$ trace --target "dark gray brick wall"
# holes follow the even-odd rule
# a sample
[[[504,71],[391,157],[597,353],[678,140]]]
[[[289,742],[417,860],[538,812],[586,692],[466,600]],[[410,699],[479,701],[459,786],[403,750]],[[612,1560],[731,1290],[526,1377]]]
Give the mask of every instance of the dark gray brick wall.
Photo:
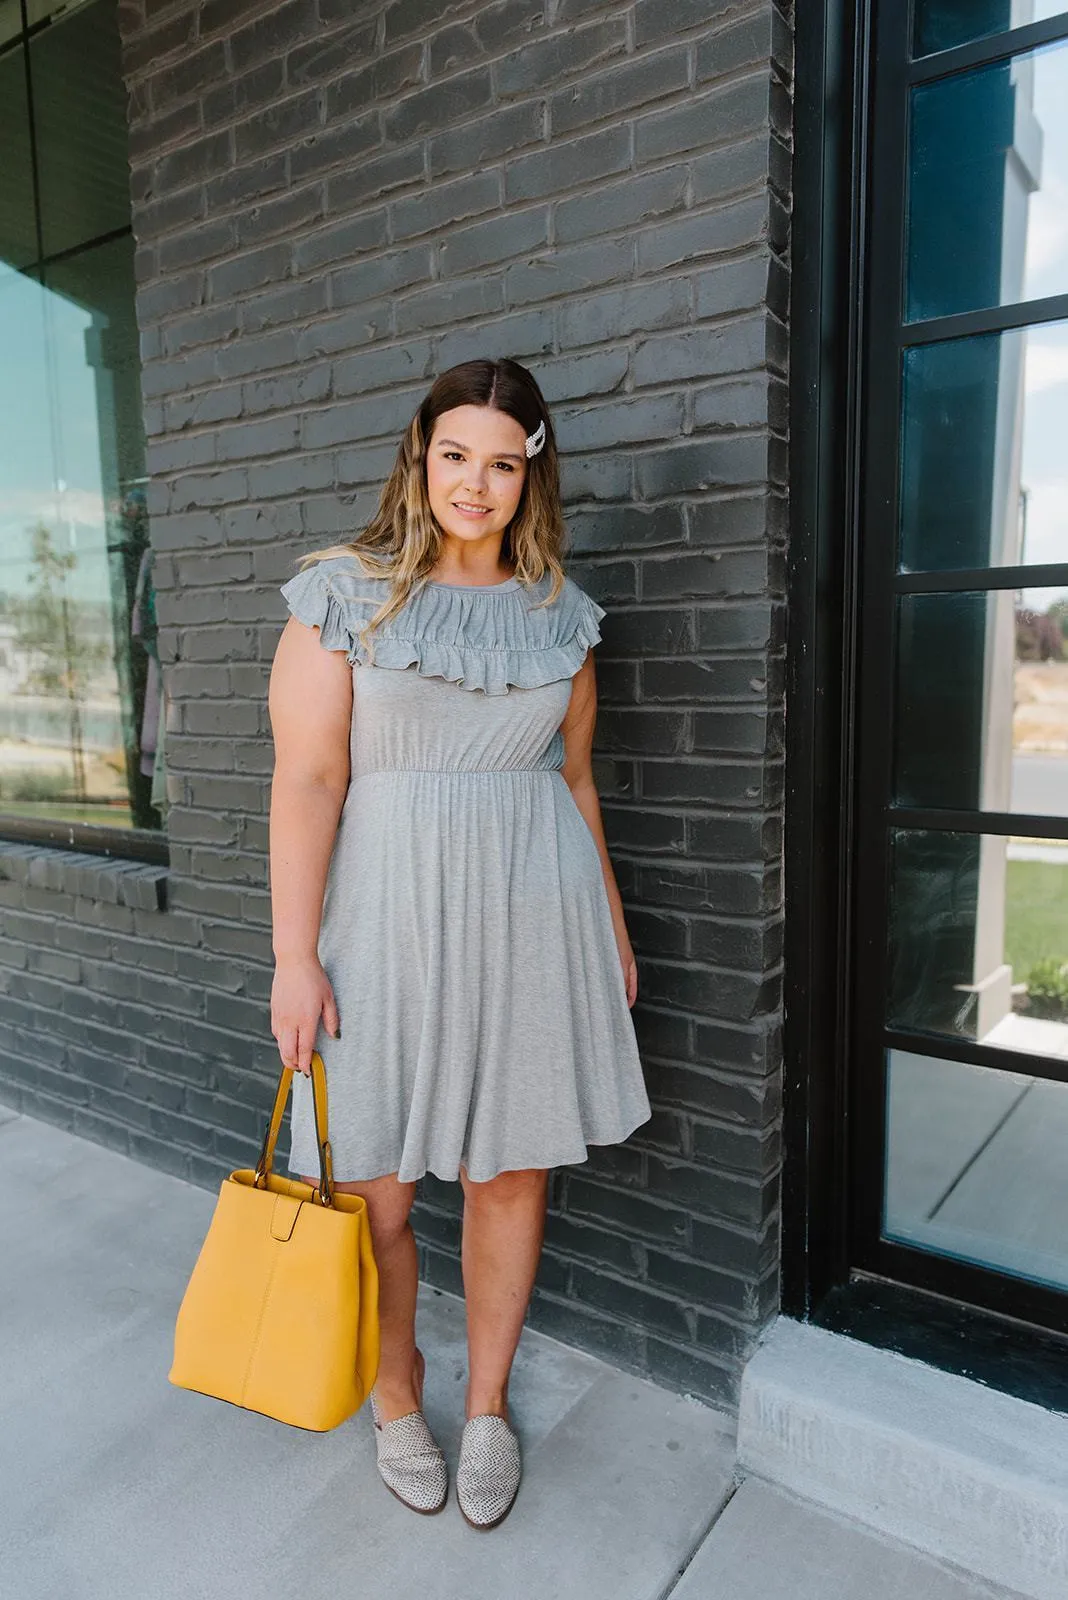
[[[659,1380],[732,1405],[742,1362],[778,1301],[787,245],[790,174],[790,24],[774,4],[717,0],[364,0],[118,0],[130,95],[132,184],[160,641],[172,706],[168,735],[173,801],[166,911],[107,902],[0,876],[5,940],[28,946],[2,1004],[7,1091],[86,1132],[207,1184],[253,1154],[277,1065],[267,1012],[271,975],[266,853],[270,750],[266,704],[268,667],[286,611],[277,590],[301,550],[349,533],[372,512],[399,433],[434,373],[470,355],[507,354],[531,364],[552,405],[563,452],[574,574],[608,609],[600,667],[596,778],[640,970],[639,1033],[656,1116],[632,1141],[554,1176],[550,1223],[532,1324]],[[458,1188],[426,1179],[418,1211],[424,1273],[432,1283],[458,1288]]]

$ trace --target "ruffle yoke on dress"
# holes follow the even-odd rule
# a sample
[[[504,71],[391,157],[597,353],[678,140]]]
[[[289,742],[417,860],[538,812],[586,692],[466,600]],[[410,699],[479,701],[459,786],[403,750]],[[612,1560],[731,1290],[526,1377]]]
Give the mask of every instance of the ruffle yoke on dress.
[[[403,608],[373,631],[373,665],[402,669],[414,664],[421,675],[441,678],[472,690],[500,696],[512,686],[534,688],[576,674],[590,646],[600,642],[599,624],[606,611],[568,576],[555,602],[546,609],[532,609],[549,591],[551,579],[547,575],[529,588],[513,577],[497,585],[453,585],[430,580],[413,591]],[[350,664],[367,664],[368,654],[357,634],[384,601],[389,587],[388,579],[363,576],[355,557],[330,557],[305,568],[281,587],[284,596],[297,619],[319,627],[323,648],[345,651]]]

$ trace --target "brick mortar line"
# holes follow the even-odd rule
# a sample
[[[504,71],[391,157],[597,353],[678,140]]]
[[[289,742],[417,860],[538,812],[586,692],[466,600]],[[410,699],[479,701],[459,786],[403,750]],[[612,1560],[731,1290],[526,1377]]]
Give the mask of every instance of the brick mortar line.
[[[723,389],[742,380],[767,376],[774,382],[787,382],[783,371],[766,363],[725,372],[697,373],[683,380],[654,382],[626,390],[617,388],[550,402],[558,412],[573,407],[584,412],[605,411],[627,402],[636,404],[678,393],[681,386],[690,391]],[[162,430],[150,436],[150,448],[161,440],[184,440],[260,426],[289,417],[313,415],[343,406],[396,396],[397,386],[383,386],[337,395],[309,404],[288,404],[242,413],[234,417]],[[299,459],[306,455],[325,457],[353,446],[342,443],[276,452],[263,456],[240,457],[188,467],[186,473],[238,464]],[[718,427],[725,437],[746,436],[754,432],[769,432],[786,442],[787,432],[763,421],[733,425],[712,424],[684,437],[704,437]],[[246,380],[235,383],[209,383],[202,388],[191,388],[162,395],[164,405],[170,400],[231,391],[242,393]],[[283,372],[306,370],[308,366],[330,366],[353,359],[358,352],[337,356],[324,356],[295,363],[290,367],[273,369],[254,382],[267,381]],[[729,331],[755,319],[743,316],[733,321],[694,321],[678,325],[680,336],[690,332]],[[181,359],[189,350],[217,352],[233,348],[233,341],[215,344],[206,342],[146,363],[146,368],[166,366]],[[586,353],[602,347],[581,346],[570,353],[570,359],[580,359]],[[580,456],[577,450],[560,450],[562,460]],[[352,442],[372,444],[377,436],[369,436]]]
[[[781,139],[769,115],[762,124],[709,143],[638,162],[632,154],[630,165],[599,180],[604,188],[687,164],[702,157],[749,143],[756,138]],[[475,169],[464,168],[452,173],[434,175],[425,165],[423,175],[391,188],[385,195],[333,213],[339,220],[354,218],[369,210],[382,209],[402,200],[417,197],[437,185],[471,179]],[[251,171],[272,155],[287,154],[296,141],[292,136],[275,148],[267,148],[255,157],[235,158],[221,169],[169,188],[149,202],[135,202],[135,213],[154,204],[169,203],[190,191],[203,189],[223,178]],[[516,163],[539,153],[564,150],[567,145],[581,143],[588,135],[583,131],[564,138],[545,137],[516,148],[506,156],[494,158],[476,170],[481,173],[496,172],[505,176],[509,163]],[[489,103],[464,120],[448,124],[448,133],[459,132],[517,106],[545,103],[544,91],[525,100]],[[441,137],[439,131],[392,143],[384,141],[360,152],[359,159],[367,162],[421,146],[427,155],[425,139]],[[332,182],[351,171],[352,156],[324,165],[305,186]],[[572,189],[552,191],[535,202],[547,205],[589,190],[589,178],[584,180]],[[264,196],[262,203],[303,191],[303,177],[295,188],[288,183]],[[638,121],[623,119],[622,123],[607,121],[601,131],[622,125],[634,133]],[[131,167],[133,174],[149,174],[156,163],[140,163]],[[176,150],[214,136],[214,132],[203,131],[193,142],[186,137]],[[337,131],[330,125],[320,125],[319,134]],[[226,210],[225,216],[240,216],[242,208]],[[731,203],[732,194],[718,200],[719,207]],[[770,174],[761,182],[761,188],[771,188]],[[233,132],[232,126],[219,129],[219,133]],[[760,76],[759,71],[748,75],[754,79]],[[338,130],[348,124],[340,121]],[[182,225],[188,231],[190,222]]]
[[[622,117],[617,113],[608,113],[556,132],[551,128],[552,102],[561,91],[546,86],[522,96],[496,96],[455,126],[461,129],[495,112],[541,103],[550,121],[548,134],[521,147],[511,156],[480,170],[504,172],[507,159],[520,160],[526,155],[578,140],[624,125],[637,129],[657,117],[717,96],[745,83],[762,79],[775,80],[775,73],[755,64],[745,64],[726,73],[702,81],[694,87],[686,85],[648,102],[624,110]],[[252,109],[207,125],[203,120],[197,129],[188,129],[155,147],[153,159],[160,159],[183,149],[191,140],[229,131],[236,133],[269,113],[321,93],[343,79],[343,72],[338,79],[323,80],[316,85],[290,90],[281,98],[267,98]],[[343,127],[374,111],[387,111],[452,80],[437,77],[406,96],[371,103],[360,113],[338,113],[310,126],[297,136],[277,137],[277,142],[264,142],[256,157],[236,158],[227,171],[242,171],[269,156],[287,154],[294,144]],[[183,100],[175,100],[156,118],[131,125],[132,130],[150,132],[153,126],[166,121],[185,105],[202,106],[207,93],[227,83],[240,80],[222,78],[206,84]],[[364,152],[369,160],[394,150],[418,147],[429,135],[417,134],[406,140],[390,142],[385,139]],[[699,155],[761,135],[761,129],[745,129],[742,136],[694,147],[692,153]],[[321,176],[292,188],[288,183],[278,194],[297,194],[343,170],[339,161],[337,166],[323,167]],[[657,170],[657,162],[669,157],[656,157],[635,166],[634,172]],[[640,61],[653,59],[654,51],[615,60]],[[578,70],[575,80],[563,80],[576,86],[592,75]],[[769,116],[766,129],[775,137],[777,131]],[[144,170],[145,164],[138,159],[133,165],[135,171]],[[454,178],[450,173],[445,182],[464,182],[464,177]],[[188,187],[166,191],[168,196],[182,192]],[[261,68],[251,68],[248,76]],[[433,182],[433,175],[427,174],[427,180]],[[271,56],[268,60],[286,59]],[[611,77],[610,69],[603,76]],[[669,54],[670,47],[661,53]]]
[[[471,121],[497,107],[503,109],[547,99],[546,110],[569,87],[585,87],[600,78],[610,79],[620,66],[643,65],[660,57],[686,56],[695,75],[697,58],[693,45],[728,34],[737,23],[759,16],[763,7],[758,5],[704,35],[680,36],[598,58],[557,80],[561,88],[549,85],[513,94],[499,92],[495,70],[517,53],[514,46],[461,65],[454,70],[432,75],[392,96],[367,101],[362,111],[336,114],[351,121],[375,111],[382,113],[485,69],[490,72],[493,98],[471,116]],[[705,79],[689,78],[686,84],[632,107],[633,117],[647,118],[708,97],[752,79],[778,76],[777,62],[743,62]],[[267,97],[252,109],[227,116],[212,124],[212,131],[225,131],[255,121],[258,116],[301,99],[321,96],[363,71],[370,61],[361,61],[360,66],[342,66],[305,84],[290,85],[287,71],[281,97]],[[189,104],[201,107],[208,94],[222,85],[239,84],[273,62],[288,63],[288,56],[297,45],[266,55],[241,71],[208,78],[149,117],[131,121],[131,130],[147,132]],[[570,41],[603,26],[597,22],[576,28],[567,26],[528,37],[522,45],[528,49],[553,39]],[[129,76],[128,83],[151,88],[154,78],[164,79],[178,62],[159,56],[149,67]],[[618,116],[608,113],[565,131],[575,137],[618,125]],[[373,62],[388,62],[391,55],[401,55],[408,46],[400,45],[393,51],[373,51]],[[185,59],[200,53],[200,47],[185,53]],[[156,147],[165,154],[171,147],[165,142]],[[324,46],[329,43],[329,33],[320,36]],[[202,46],[206,51],[215,40],[210,38]],[[325,120],[318,125],[325,130],[332,124]],[[181,148],[181,136],[176,136],[175,147]]]
[[[26,1031],[32,1028],[31,1038],[40,1037],[64,1048],[80,1049],[87,1054],[97,1054],[103,1059],[112,1060],[165,1079],[169,1082],[182,1083],[189,1087],[208,1093],[219,1093],[192,1082],[188,1078],[182,1079],[172,1077],[168,1071],[151,1067],[151,1054],[130,1058],[107,1052],[103,1041],[94,1050],[72,1042],[67,1034],[50,1031],[28,1021]],[[257,1069],[244,1066],[223,1059],[220,1063],[227,1071],[239,1073],[255,1083],[265,1085],[269,1091],[277,1076],[277,1071],[261,1074]],[[184,1047],[168,1044],[163,1047],[167,1050],[184,1052]],[[129,1038],[125,1032],[117,1031],[112,1036],[119,1040]],[[97,1029],[103,1029],[103,1024],[88,1022],[83,1025]],[[147,1051],[152,1049],[153,1042],[147,1037],[143,1042]],[[34,1003],[16,999],[15,1004],[29,1007]],[[19,1058],[32,1063],[32,1056],[19,1054]],[[70,983],[68,989],[75,990],[83,986]],[[204,1025],[201,1019],[194,1019],[200,1027]],[[225,1033],[224,1029],[216,1029],[221,1033]]]
[[[713,544],[704,542],[697,544],[680,540],[675,548],[659,557],[647,546],[623,546],[615,560],[641,561],[646,565],[681,557],[707,556],[711,567],[715,556],[766,554],[773,556],[784,553],[783,547],[756,542]],[[235,506],[246,507],[257,504],[274,507],[304,504],[313,500],[329,500],[330,496],[301,495],[275,498],[247,495],[240,499],[193,505],[187,508],[162,511],[153,514],[155,520],[203,515],[222,515]],[[657,499],[591,502],[567,509],[570,516],[581,511],[606,512],[622,509],[637,510],[679,506],[704,506],[724,503],[711,492],[707,499],[665,495]],[[214,551],[195,545],[162,548],[159,553],[169,559],[180,560],[191,558],[209,559],[213,556],[254,555],[262,551],[270,541],[250,542],[246,539],[223,543]],[[707,599],[742,606],[769,597],[765,589],[726,596],[709,595]],[[651,596],[651,603],[655,609],[682,609],[688,604],[700,604],[702,597],[696,596],[692,599],[665,596],[662,606]],[[737,484],[740,499],[753,498],[766,479]],[[179,587],[195,590],[218,588],[217,582],[209,579],[205,584],[157,585],[162,594]],[[205,628],[223,626],[263,626],[273,619],[266,618],[246,623],[231,622],[226,619],[202,624]],[[174,478],[175,483],[196,476],[209,476],[205,468],[195,468]],[[687,442],[703,442],[712,435],[689,436]],[[326,535],[302,533],[298,537],[306,541],[313,537],[318,540]],[[641,610],[644,602],[632,602],[633,610]],[[784,603],[784,598],[776,595],[771,603]],[[585,552],[575,551],[573,555],[585,560]],[[358,447],[360,441],[355,441],[345,449]],[[343,501],[345,496],[339,493],[333,497]],[[758,436],[769,432],[761,427]],[[338,542],[347,542],[342,534]]]
[[[583,1316],[604,1324],[609,1328],[625,1327],[646,1338],[654,1339],[687,1354],[699,1349],[707,1362],[733,1374],[735,1367],[722,1353],[707,1351],[696,1338],[689,1344],[681,1343],[663,1330],[654,1330],[638,1320],[602,1310],[571,1297],[565,1298],[538,1285],[536,1291],[536,1297],[564,1310],[580,1312]],[[704,1314],[708,1314],[703,1305],[693,1306],[661,1291],[649,1290],[677,1306],[685,1305]],[[612,1277],[608,1272],[602,1272],[601,1276]],[[627,1280],[615,1280],[625,1284]]]
[[[589,1185],[605,1196],[615,1198],[622,1195],[638,1194],[644,1204],[654,1206],[668,1215],[679,1215],[689,1219],[691,1215],[689,1207],[683,1204],[664,1201],[648,1191],[623,1189],[610,1185],[603,1174],[582,1174],[582,1182]],[[741,1223],[735,1219],[715,1218],[716,1223],[727,1231],[753,1243],[764,1240],[772,1228],[775,1219],[773,1215],[764,1225],[758,1227]],[[589,1213],[573,1210],[569,1199],[564,1215],[585,1218]],[[633,1230],[635,1225],[614,1219],[612,1225],[623,1230]]]
[[[157,483],[176,484],[190,478],[212,479],[230,472],[301,461],[307,452],[298,446],[292,450],[239,455],[153,475]],[[632,442],[627,446],[635,459],[644,459],[668,444],[680,449],[689,443],[720,439],[758,439],[765,436],[787,440],[763,422],[728,428],[719,423],[687,434],[665,433],[659,438]],[[288,408],[264,414],[273,422],[292,417],[313,417],[349,404],[346,397],[331,404]],[[353,438],[351,443],[327,447],[336,450],[349,450],[362,447],[370,449],[389,442],[394,434],[390,429],[380,434]],[[560,451],[561,461],[594,459],[601,454],[618,454],[619,442],[581,451]],[[227,435],[227,427],[206,424],[199,428],[155,438],[178,439]],[[627,397],[639,406],[647,399],[669,398],[680,391],[677,384],[662,391],[643,390]],[[312,492],[277,500],[265,499],[269,504],[301,503],[332,498],[329,491]],[[260,423],[251,418],[235,425],[255,429]],[[671,496],[671,504],[702,503]],[[738,376],[754,376],[767,369],[750,369]],[[250,498],[246,496],[219,504],[243,504]],[[583,408],[591,413],[611,408],[590,406]],[[753,483],[765,483],[766,477],[759,477]],[[340,497],[336,489],[332,497]]]
[[[155,481],[172,485],[192,477],[209,477],[231,471],[302,462],[309,455],[317,458],[363,447],[378,448],[387,443],[392,435],[383,433],[378,435],[354,437],[351,441],[323,447],[312,446],[221,458],[180,468],[172,468],[154,475]],[[683,444],[714,439],[746,439],[766,436],[784,444],[789,442],[788,435],[762,421],[731,426],[716,422],[683,434],[673,433],[650,439],[644,449],[640,440],[629,445],[636,459],[643,459],[668,441]],[[355,397],[345,396],[325,404],[288,406],[231,420],[233,427],[254,428],[292,417],[299,418],[318,415],[349,403]],[[231,432],[227,425],[205,423],[149,436],[148,452],[167,443],[217,436]],[[638,406],[649,400],[670,398],[681,391],[694,393],[693,385],[703,388],[721,385],[705,385],[698,379],[672,385],[627,392],[624,398]],[[256,499],[274,505],[330,499],[331,491],[327,489],[291,495],[256,495]],[[560,448],[559,454],[561,462],[595,459],[603,454],[618,453],[619,445],[605,444],[584,450]],[[779,375],[767,367],[746,369],[723,376],[723,385],[769,375],[776,381]],[[696,490],[689,495],[670,496],[670,503],[680,505],[705,503]],[[366,486],[362,483],[354,483],[333,491],[334,496],[357,493]],[[591,406],[582,407],[586,412],[609,411],[609,406]],[[587,503],[599,509],[607,502],[597,501]],[[368,479],[366,485],[369,490],[378,480]],[[636,503],[629,500],[615,503],[627,506]],[[745,485],[738,484],[739,493],[744,493]],[[561,408],[558,401],[554,407],[558,413]],[[766,478],[753,481],[763,484]],[[211,510],[210,505],[198,509]]]
[[[738,594],[679,598],[671,595],[647,604],[629,600],[613,601],[614,612],[642,618],[652,611],[683,615],[693,612],[699,615],[721,612],[727,614],[759,604],[782,608],[782,599]],[[594,567],[615,565],[620,561],[645,562],[652,558],[648,546],[621,546],[618,552],[593,552],[606,557],[602,563],[592,563],[588,552],[575,550],[565,553],[572,562],[579,560]],[[769,549],[765,538],[707,546],[708,551],[742,555],[765,552]],[[707,499],[684,503],[705,506],[776,497],[753,493],[752,486],[738,486],[738,493],[725,500],[711,491]],[[635,501],[588,502],[568,509],[568,516],[591,511],[609,513],[635,507]],[[265,599],[274,589],[273,580],[253,579],[229,582],[226,587],[244,595],[261,591]],[[164,552],[165,559],[178,561],[189,557],[210,559],[213,552],[194,545]],[[262,544],[243,546],[236,544],[222,546],[219,555],[254,554],[264,548]],[[702,554],[706,548],[681,542],[664,559]],[[204,663],[182,662],[182,666],[235,667],[254,665],[246,662]],[[612,660],[645,659],[626,652],[611,656]],[[246,624],[234,622],[232,626],[268,626],[269,618]],[[184,516],[188,513],[161,513],[156,520]],[[779,659],[786,659],[781,646],[771,653]],[[180,585],[196,591],[212,585]],[[180,586],[159,588],[169,596]],[[639,502],[640,506],[654,506],[660,502]],[[266,501],[271,505],[290,502]]]
[[[664,39],[635,44],[631,33],[622,49],[575,68],[561,80],[564,85],[613,71],[617,65],[646,62],[682,49],[690,59],[691,70],[696,70],[696,45],[728,33],[737,25],[774,8],[758,3],[740,6],[711,28],[705,20]],[[230,45],[236,34],[261,23],[281,7],[272,5],[261,13],[251,12],[247,24],[223,23],[217,31],[201,32],[198,14],[195,38],[149,58],[143,66],[125,71],[127,84],[151,88],[152,81],[216,44]],[[371,102],[367,109],[403,104],[434,88],[459,81],[485,70],[491,74],[492,104],[507,106],[524,103],[552,90],[533,91],[526,96],[501,97],[494,71],[518,52],[515,43],[492,54],[487,52],[448,71],[427,76],[416,85],[403,88],[395,101]],[[239,81],[275,61],[287,61],[290,53],[314,42],[326,48],[358,24],[347,18],[319,25],[318,31],[310,38],[265,52],[236,73],[229,63],[229,48],[225,52],[227,68],[223,81]],[[520,42],[520,49],[535,50],[544,43],[568,43],[603,30],[606,22],[617,21],[619,8],[606,7],[605,13],[577,23],[553,21]],[[371,46],[371,60],[385,62],[408,51],[419,39],[428,47],[436,37],[459,24],[452,17],[430,32],[413,31],[411,37]],[[291,89],[287,99],[329,88],[360,72],[365,63],[358,67],[343,66],[308,85]],[[199,6],[188,6],[166,19],[159,28],[145,26],[124,40],[124,59],[128,42],[147,43],[180,16],[202,11]],[[698,91],[707,84],[731,83],[761,70],[746,62],[725,75],[695,82]],[[189,103],[197,103],[214,84],[210,79],[192,91],[171,101],[161,117]],[[782,70],[773,58],[769,58],[767,71]],[[151,119],[142,121],[132,126],[151,126]],[[373,19],[380,20],[385,14],[385,8]]]
[[[563,253],[592,249],[619,234],[636,245],[674,223],[716,216],[735,203],[758,199],[768,191],[765,184],[742,189],[717,206],[679,209],[641,227],[615,228],[561,247],[546,243],[533,252],[505,257],[461,273],[432,276],[341,305],[330,303],[310,317],[296,319],[299,326],[311,328],[366,306],[388,302],[403,306],[430,289],[448,287],[462,288],[544,257],[550,264]],[[638,287],[680,282],[693,287],[695,274],[750,261],[784,263],[766,235],[702,255],[688,256],[686,266],[676,264],[612,280],[594,288],[563,291],[543,299],[505,305],[461,320],[495,320],[508,315],[520,315],[540,307],[596,305],[607,295]],[[296,273],[216,301],[208,299],[153,321],[152,326],[164,333],[173,326],[231,306],[254,306],[288,289],[295,290],[322,283],[329,289],[332,278],[356,268],[389,261],[424,237],[412,237],[339,259],[307,273]],[[228,266],[285,243],[285,235],[234,254],[158,273],[137,283],[136,297],[207,273],[218,266]],[[787,327],[764,300],[754,305],[668,325],[673,328],[730,326],[758,314]],[[351,353],[402,346],[413,339],[449,338],[452,324],[402,336],[395,335],[364,343]],[[295,324],[285,323],[244,333],[248,339],[267,338]],[[665,328],[636,329],[622,337],[624,342],[665,332]],[[619,334],[580,348],[620,347]],[[148,369],[175,356],[152,357],[142,363]],[[499,220],[511,214],[500,209],[478,220]],[[209,221],[193,224],[193,229],[212,226]],[[319,359],[338,360],[343,352]],[[191,230],[186,223],[180,237]]]
[[[680,854],[666,855],[660,852],[638,857],[613,850],[616,859],[626,859],[649,867],[682,865],[698,867],[713,866],[726,871],[745,873],[764,873],[778,866],[778,858],[723,862],[719,860]],[[184,851],[196,851],[204,856],[222,860],[235,857],[257,863],[267,862],[268,851],[236,850],[232,848],[199,841],[178,841],[178,847]],[[235,885],[235,879],[210,880],[213,887]],[[237,889],[259,888],[257,884],[236,884]],[[765,914],[753,913],[753,919],[760,919]]]
[[[599,1276],[621,1283],[639,1282],[642,1287],[658,1297],[670,1300],[716,1318],[743,1331],[749,1325],[736,1322],[737,1312],[731,1314],[726,1311],[712,1312],[701,1302],[692,1300],[649,1279],[642,1270],[631,1275],[624,1273],[620,1268],[607,1266],[603,1259],[597,1261],[569,1250],[565,1244],[554,1245],[553,1252],[558,1258],[578,1261],[583,1267]],[[664,1243],[656,1244],[642,1239],[642,1244],[671,1261],[690,1266],[695,1265],[694,1257],[670,1250]],[[709,1269],[734,1282],[748,1285],[754,1281],[752,1276],[734,1269],[716,1266]],[[577,1220],[570,1212],[556,1213],[567,1220]],[[756,1281],[763,1281],[764,1275]]]

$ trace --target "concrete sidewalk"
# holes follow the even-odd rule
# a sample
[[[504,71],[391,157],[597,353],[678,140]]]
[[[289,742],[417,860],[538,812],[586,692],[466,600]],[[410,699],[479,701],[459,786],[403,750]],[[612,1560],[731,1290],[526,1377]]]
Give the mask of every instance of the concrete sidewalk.
[[[404,1509],[380,1484],[365,1410],[329,1435],[307,1434],[168,1384],[175,1315],[216,1196],[0,1106],[0,1255],[5,1267],[0,1317],[0,1594],[27,1600],[215,1600],[270,1591],[319,1600],[350,1594],[374,1600],[498,1600],[545,1595],[564,1600],[821,1600],[830,1591],[846,1600],[989,1600],[1001,1592],[752,1479],[737,1486],[733,1419],[627,1375],[529,1330],[524,1334],[512,1384],[513,1409],[524,1445],[525,1477],[515,1509],[503,1526],[486,1535],[467,1528],[451,1498],[441,1517],[421,1519]],[[453,1464],[463,1417],[464,1330],[462,1302],[436,1291],[421,1292],[419,1337],[428,1357],[426,1412]]]

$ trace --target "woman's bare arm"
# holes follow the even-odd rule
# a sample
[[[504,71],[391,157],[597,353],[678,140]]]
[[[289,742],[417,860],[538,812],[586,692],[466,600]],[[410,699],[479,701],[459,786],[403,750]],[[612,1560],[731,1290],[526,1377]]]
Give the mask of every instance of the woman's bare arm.
[[[283,1063],[308,1073],[320,1015],[329,1033],[338,1032],[338,1015],[332,990],[318,959],[318,942],[327,872],[349,780],[349,739],[352,710],[352,670],[343,651],[323,650],[317,630],[291,617],[281,634],[271,670],[268,704],[275,756],[270,798],[269,851],[273,949],[276,965],[271,1004],[272,1027]]]
[[[628,1004],[633,1006],[637,997],[637,968],[626,926],[623,907],[605,838],[599,800],[592,772],[592,748],[597,708],[595,669],[592,651],[588,651],[584,664],[573,678],[571,696],[561,728],[565,746],[565,756],[562,772],[578,808],[591,831],[599,853],[619,952],[625,979]]]

